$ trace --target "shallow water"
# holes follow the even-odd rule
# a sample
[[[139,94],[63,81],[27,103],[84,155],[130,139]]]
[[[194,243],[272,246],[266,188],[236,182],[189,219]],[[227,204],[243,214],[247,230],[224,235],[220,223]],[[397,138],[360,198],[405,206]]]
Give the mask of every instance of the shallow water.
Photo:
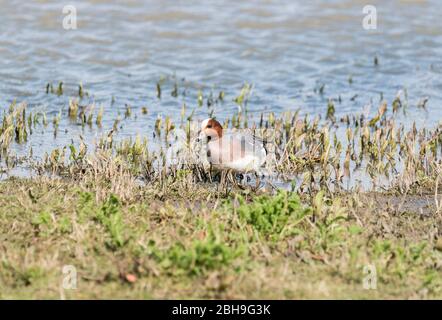
[[[371,1],[377,8],[379,29],[368,31],[362,27],[364,1],[337,0],[333,1],[275,1],[253,0],[244,2],[225,0],[214,3],[200,0],[188,1],[105,1],[95,0],[70,2],[77,7],[78,29],[63,30],[63,1],[36,1],[0,0],[0,105],[4,110],[13,99],[27,102],[30,108],[44,110],[51,116],[62,110],[66,113],[69,96],[76,96],[80,81],[91,96],[82,103],[95,102],[104,106],[103,132],[109,130],[118,114],[123,118],[126,103],[131,105],[134,116],[122,121],[121,136],[150,135],[157,115],[169,115],[178,121],[183,101],[188,105],[188,113],[196,107],[196,119],[204,119],[210,111],[206,106],[197,107],[197,93],[200,89],[206,98],[212,89],[216,96],[221,89],[226,93],[225,102],[214,106],[214,114],[222,120],[238,111],[233,100],[245,82],[255,87],[247,107],[250,112],[295,110],[299,108],[305,113],[325,115],[328,99],[341,97],[342,102],[336,104],[337,115],[348,113],[375,112],[382,94],[391,103],[399,89],[406,88],[409,99],[408,115],[402,122],[418,121],[419,125],[431,126],[438,122],[442,114],[442,9],[438,0]],[[34,132],[28,145],[15,147],[20,154],[32,146],[36,156],[57,146],[63,146],[80,135],[90,139],[102,133],[98,130],[72,124],[63,116],[58,136],[54,139],[52,130]],[[60,80],[65,84],[65,94],[59,96],[45,93],[46,83],[51,82],[56,86]],[[156,84],[162,76],[166,78],[161,99],[157,99]],[[416,104],[424,97],[429,97],[426,113],[417,109]],[[176,98],[171,96],[175,76],[178,80],[180,95]],[[148,106],[149,115],[141,115],[142,106]],[[320,95],[319,88],[324,84],[324,92]],[[375,55],[380,65],[374,66]]]

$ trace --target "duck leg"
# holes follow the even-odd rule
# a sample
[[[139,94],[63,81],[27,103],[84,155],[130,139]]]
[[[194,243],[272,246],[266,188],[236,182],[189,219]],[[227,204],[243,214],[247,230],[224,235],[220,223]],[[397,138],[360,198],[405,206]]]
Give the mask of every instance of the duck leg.
[[[208,171],[208,175],[209,181],[211,183],[213,182],[212,173],[212,166],[211,163]]]
[[[258,190],[260,186],[261,180],[261,176],[257,173],[255,171],[255,190]]]
[[[229,183],[230,183],[235,186],[236,182],[233,176],[231,168],[226,171],[225,180],[226,184],[225,185],[225,195],[227,196],[229,193],[230,192],[229,187]]]
[[[219,187],[221,190],[226,188],[227,184],[227,177],[228,171],[222,170],[220,173],[220,180]]]

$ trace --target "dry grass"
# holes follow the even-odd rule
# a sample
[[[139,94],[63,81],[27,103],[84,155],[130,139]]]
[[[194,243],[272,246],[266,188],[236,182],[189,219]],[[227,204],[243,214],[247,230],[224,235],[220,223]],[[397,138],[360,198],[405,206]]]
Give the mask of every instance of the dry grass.
[[[135,196],[123,202],[116,196],[109,194],[106,200],[96,194],[96,186],[57,179],[40,178],[32,180],[9,180],[0,184],[1,253],[0,274],[1,298],[267,298],[442,298],[442,254],[440,244],[441,215],[422,215],[405,211],[393,206],[379,207],[374,195],[346,195],[331,199],[320,193],[309,203],[302,204],[294,193],[281,192],[276,195],[234,196],[224,200],[215,198],[207,203],[203,193],[190,202],[185,196],[163,201],[141,188]],[[78,269],[77,290],[61,289],[63,265],[73,265]],[[377,272],[377,290],[363,289],[364,268],[368,265],[375,265]]]
[[[31,156],[19,158],[11,153],[14,143],[26,144],[35,129],[49,127],[44,113],[26,113],[26,106],[13,104],[5,113],[0,131],[2,172],[8,172],[18,165],[27,165],[36,176],[31,179],[11,178],[0,182],[0,298],[279,298],[442,298],[442,221],[439,190],[442,133],[438,126],[434,130],[409,128],[396,123],[395,117],[404,104],[398,96],[390,108],[382,102],[374,118],[367,119],[362,115],[350,115],[337,119],[333,100],[329,102],[325,121],[302,116],[297,112],[285,113],[278,117],[271,113],[252,119],[242,111],[224,122],[224,126],[236,130],[250,128],[266,140],[269,148],[273,153],[267,169],[277,181],[291,184],[291,192],[277,190],[271,179],[249,183],[232,175],[225,179],[202,163],[191,147],[195,125],[183,106],[181,124],[173,123],[169,117],[157,119],[155,129],[160,145],[155,147],[144,137],[122,140],[116,138],[121,119],[115,119],[113,128],[92,146],[83,141],[49,151],[41,162]],[[69,103],[67,115],[72,122],[84,126],[101,126],[104,110],[82,105],[73,98]],[[167,167],[167,145],[173,141],[175,129],[182,129],[185,137],[184,159]],[[78,273],[77,290],[62,289],[64,265],[74,265]],[[376,269],[377,290],[364,289],[365,269],[372,266]],[[246,85],[234,100],[242,109],[246,108],[251,86]],[[361,177],[370,184],[372,191],[363,192],[354,180]],[[54,135],[59,131],[61,113],[52,120]],[[216,100],[211,96],[208,106],[226,99],[221,92]],[[134,112],[127,104],[124,117],[131,117]],[[204,105],[203,93],[198,93],[198,106]],[[79,86],[79,97],[86,95],[84,88]],[[57,94],[63,95],[63,85],[59,84]],[[161,83],[157,84],[157,95],[161,97]],[[52,85],[48,85],[48,93],[55,93]]]

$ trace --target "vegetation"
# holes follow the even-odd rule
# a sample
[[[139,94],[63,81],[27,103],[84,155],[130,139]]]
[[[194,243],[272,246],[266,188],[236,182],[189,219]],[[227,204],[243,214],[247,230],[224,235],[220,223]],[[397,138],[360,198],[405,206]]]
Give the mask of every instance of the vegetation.
[[[103,201],[97,191],[98,185],[82,186],[59,179],[41,178],[29,180],[11,179],[0,184],[0,229],[2,248],[0,252],[0,298],[270,298],[442,298],[442,249],[438,232],[442,220],[440,215],[423,215],[405,211],[398,206],[380,206],[373,200],[380,195],[345,195],[333,199],[320,195],[315,204],[301,204],[296,195],[290,192],[282,192],[274,196],[263,195],[256,197],[244,196],[206,202],[202,192],[189,206],[186,196],[161,201],[158,194],[148,193],[121,201],[116,195],[109,194]],[[62,287],[64,265],[73,265],[78,271],[77,289],[71,290]],[[364,289],[365,267],[374,265],[377,275],[376,290]]]
[[[17,145],[25,146],[37,130],[53,130],[56,137],[62,118],[86,128],[102,128],[107,109],[83,102],[89,94],[80,83],[65,109],[53,117],[51,129],[46,113],[29,110],[24,103],[14,103],[4,110],[0,128],[1,172],[4,176],[0,186],[0,298],[256,298],[442,298],[442,221],[439,191],[442,134],[439,126],[432,130],[403,126],[395,118],[409,103],[399,95],[390,106],[383,100],[374,116],[359,115],[337,116],[335,102],[329,99],[324,120],[295,112],[261,114],[254,118],[246,112],[252,86],[246,84],[232,101],[238,105],[238,113],[224,121],[224,127],[233,130],[250,129],[265,140],[270,154],[264,176],[251,174],[242,177],[229,172],[216,172],[206,165],[193,141],[199,126],[193,122],[194,111],[183,105],[180,123],[170,118],[157,118],[154,129],[155,143],[143,136],[120,140],[117,135],[126,118],[149,115],[147,107],[139,109],[125,105],[124,117],[117,116],[112,127],[93,144],[81,138],[63,147],[47,151],[43,159],[34,159],[31,146],[27,155],[18,156],[14,151]],[[224,92],[208,94],[199,89],[195,96],[195,108],[212,107],[230,99]],[[77,289],[63,288],[64,266],[73,266],[77,272]],[[47,94],[64,95],[69,89],[61,82],[57,86],[47,85]],[[7,174],[21,166],[33,173],[23,178]],[[165,78],[156,83],[156,94],[159,99],[166,94]],[[181,92],[176,80],[171,89],[171,97],[179,97]],[[170,145],[180,146],[172,160],[168,156]]]

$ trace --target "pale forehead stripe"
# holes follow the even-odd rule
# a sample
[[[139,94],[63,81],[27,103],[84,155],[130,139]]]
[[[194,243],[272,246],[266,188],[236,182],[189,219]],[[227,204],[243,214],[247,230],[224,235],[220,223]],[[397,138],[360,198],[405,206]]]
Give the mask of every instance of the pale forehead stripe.
[[[205,129],[207,127],[208,123],[211,119],[209,118],[207,119],[206,119],[202,122],[201,127],[203,129]]]

